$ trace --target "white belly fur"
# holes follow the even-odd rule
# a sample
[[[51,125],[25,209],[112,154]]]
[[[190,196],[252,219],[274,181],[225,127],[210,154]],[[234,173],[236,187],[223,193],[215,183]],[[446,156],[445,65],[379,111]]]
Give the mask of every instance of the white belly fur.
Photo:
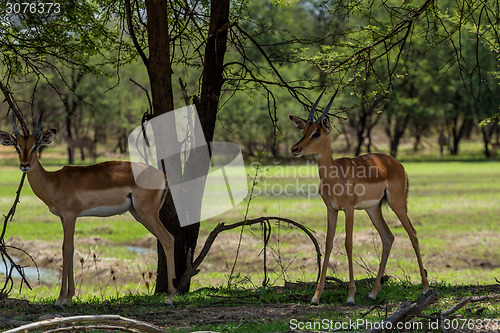
[[[377,200],[369,200],[358,203],[354,208],[359,210],[371,208],[378,205],[380,203],[381,199]]]
[[[132,206],[132,201],[131,197],[127,197],[125,201],[122,205],[110,206],[100,206],[87,210],[81,212],[79,216],[86,216],[105,217],[122,214],[128,211]]]

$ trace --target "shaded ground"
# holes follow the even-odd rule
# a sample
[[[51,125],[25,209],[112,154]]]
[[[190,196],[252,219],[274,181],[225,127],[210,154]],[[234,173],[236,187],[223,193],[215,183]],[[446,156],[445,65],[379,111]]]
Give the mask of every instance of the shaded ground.
[[[247,321],[269,322],[278,321],[288,318],[302,318],[310,316],[315,312],[330,311],[348,311],[342,307],[327,305],[318,307],[313,310],[310,306],[298,304],[274,304],[227,306],[219,306],[192,308],[169,308],[156,305],[151,306],[134,304],[126,305],[115,305],[105,304],[97,305],[81,304],[72,306],[65,311],[59,311],[49,305],[30,304],[26,301],[10,300],[2,300],[0,304],[0,329],[6,329],[13,326],[8,323],[20,324],[26,320],[26,323],[43,319],[47,319],[53,316],[69,316],[92,312],[100,314],[116,314],[144,321],[166,328],[188,329],[202,325],[214,325],[232,322],[239,323]]]
[[[167,307],[159,305],[157,297],[154,303],[146,298],[136,298],[128,300],[123,300],[119,303],[107,301],[96,303],[75,303],[71,306],[64,309],[58,309],[51,305],[30,302],[22,300],[8,299],[0,300],[0,329],[3,330],[40,320],[86,314],[114,314],[147,322],[168,329],[173,329],[187,332],[198,328],[233,323],[232,327],[223,330],[231,332],[247,332],[239,327],[247,324],[268,325],[279,322],[288,328],[278,330],[284,332],[296,332],[288,329],[289,323],[293,319],[300,321],[320,321],[324,318],[333,318],[340,322],[363,317],[368,313],[373,314],[382,319],[397,309],[401,303],[387,303],[381,302],[376,308],[372,305],[345,306],[328,304],[312,307],[306,304],[294,302],[285,304],[244,304],[233,306],[225,305],[237,303],[238,299],[222,296],[212,295],[206,297],[212,305],[204,306],[198,306],[184,300],[172,307]],[[500,293],[500,284],[488,286],[465,286],[459,287],[454,291],[465,295],[496,294]],[[492,303],[472,304],[466,308],[465,315],[466,319],[485,318],[480,316],[487,306],[500,303],[498,299]],[[497,323],[490,330],[482,329],[457,329],[452,332],[498,332],[500,327]],[[445,290],[439,292],[444,299],[448,296]],[[439,311],[443,311],[451,305],[441,305]],[[459,302],[460,297],[453,300],[451,306]],[[464,318],[463,314],[457,318]]]
[[[230,297],[222,295],[199,296],[203,301],[182,299],[172,308],[162,307],[160,298],[149,302],[146,296],[118,301],[99,301],[99,291],[95,292],[97,299],[91,302],[78,302],[65,309],[57,309],[51,305],[18,300],[0,300],[0,331],[17,325],[57,316],[67,316],[85,314],[116,314],[170,328],[191,330],[203,325],[213,326],[233,323],[233,328],[223,331],[246,332],[237,327],[251,323],[265,325],[277,322],[285,323],[291,319],[308,320],[333,316],[346,320],[351,317],[356,318],[373,309],[373,304],[366,303],[367,290],[358,289],[359,304],[355,308],[343,306],[346,295],[346,288],[335,287],[337,294],[326,298],[321,306],[312,308],[308,304],[313,290],[284,290],[277,288],[288,295],[287,301],[261,301],[257,292],[243,297]],[[101,281],[109,281],[112,270],[122,284],[128,282],[140,285],[154,280],[154,276],[145,277],[146,273],[154,274],[154,264],[148,272],[139,267],[137,262],[156,263],[156,239],[149,237],[117,246],[107,239],[100,237],[77,238],[75,256],[75,272],[77,284],[77,296],[83,275],[83,286],[96,283],[99,275]],[[451,244],[446,251],[428,254],[423,258],[429,273],[446,269],[458,271],[462,268],[478,268],[500,273],[499,257],[497,252],[500,235],[485,235],[472,232],[468,237]],[[276,255],[292,265],[292,271],[306,270],[310,272],[315,270],[315,259],[311,255],[313,247],[304,235],[292,233],[279,249],[270,250],[270,256],[276,262]],[[27,250],[36,261],[39,267],[51,270],[58,275],[62,263],[60,243],[36,241],[26,241],[14,236],[6,243]],[[239,242],[239,233],[221,233],[202,268],[202,272],[227,272],[234,257],[234,252]],[[261,242],[257,228],[255,234],[243,234],[238,271],[244,274],[261,270],[262,261]],[[364,253],[365,257],[372,257],[374,262],[366,265],[373,271],[377,268],[380,249],[378,235],[367,230],[355,232],[355,252]],[[450,291],[441,290],[438,294],[445,299],[453,299],[441,311],[457,303],[464,297],[469,295],[500,294],[500,284],[488,286],[461,286],[453,288],[454,296],[447,295]],[[376,310],[381,319],[401,305],[390,293],[391,286],[384,286],[382,291],[387,294],[380,299],[381,307]],[[336,249],[330,265],[338,272],[346,272],[346,259],[343,253],[343,234],[336,238]],[[130,252],[130,258],[113,258],[111,249],[109,257],[99,254],[100,249],[126,246],[145,251],[138,254]],[[492,311],[498,318],[499,301],[489,310],[491,305],[477,306],[466,312],[467,318],[491,318],[490,314],[484,315],[483,311]],[[406,256],[413,257],[411,245],[407,239],[399,237],[391,256]],[[491,253],[473,253],[476,242],[490,242]],[[223,283],[226,277],[219,278],[202,276],[206,285]],[[366,269],[357,263],[356,268],[357,274],[366,273]],[[20,258],[23,265],[31,265],[30,258]],[[317,232],[316,236],[320,241],[325,235]],[[296,256],[301,253],[308,254],[301,257]],[[51,285],[59,283],[57,278]],[[469,333],[475,330],[461,330]],[[499,332],[499,328],[490,332]],[[202,234],[202,240],[207,236]],[[419,279],[413,279],[417,284]]]

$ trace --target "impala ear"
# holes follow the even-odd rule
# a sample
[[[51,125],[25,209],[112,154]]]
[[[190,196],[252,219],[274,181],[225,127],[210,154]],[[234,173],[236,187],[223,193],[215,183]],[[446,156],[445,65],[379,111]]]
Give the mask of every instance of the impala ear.
[[[331,129],[331,125],[329,120],[328,117],[329,116],[324,116],[321,120],[321,125],[327,134],[330,133]]]
[[[2,131],[0,131],[0,143],[5,146],[13,146],[17,145],[17,140],[10,134],[6,132]]]
[[[306,125],[306,121],[304,119],[294,116],[289,116],[289,118],[295,125],[298,129],[302,130],[304,129]]]
[[[38,146],[42,146],[50,144],[54,138],[56,133],[56,130],[54,129],[49,129],[51,130],[46,130],[42,132],[39,136],[37,140],[37,144]]]

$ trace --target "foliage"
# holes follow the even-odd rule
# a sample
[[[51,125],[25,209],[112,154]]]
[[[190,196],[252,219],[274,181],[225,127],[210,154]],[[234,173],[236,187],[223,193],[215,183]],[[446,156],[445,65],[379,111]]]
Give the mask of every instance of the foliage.
[[[44,70],[52,70],[64,78],[60,71],[62,67],[77,69],[84,72],[97,74],[101,72],[104,63],[119,64],[119,57],[130,50],[120,37],[119,33],[110,22],[109,12],[105,10],[106,1],[66,1],[61,3],[59,12],[34,12],[28,11],[10,15],[4,14],[0,17],[0,28],[2,32],[0,40],[2,76],[2,80],[9,81],[16,78],[25,78],[34,73],[38,79],[43,78],[48,79]],[[8,2],[3,2],[0,6],[2,13],[7,13]],[[95,59],[96,54],[102,57],[100,63],[92,63],[91,59]]]
[[[329,86],[332,92],[339,82],[343,87],[333,111],[340,119],[333,118],[334,123],[345,135],[357,140],[358,151],[371,148],[371,123],[359,127],[360,114],[367,111],[375,121],[374,125],[383,125],[389,137],[389,151],[396,156],[401,138],[413,136],[417,150],[424,136],[435,136],[442,132],[449,138],[452,152],[458,154],[458,147],[474,124],[498,114],[498,104],[493,97],[498,91],[498,64],[494,53],[498,48],[497,26],[492,23],[496,8],[493,3],[475,1],[468,6],[448,1],[400,2],[389,1],[375,8],[368,2],[320,2],[312,0],[304,2],[237,1],[232,6],[227,55],[224,70],[225,83],[216,134],[219,138],[240,143],[248,157],[264,147],[277,159],[289,156],[288,148],[296,136],[287,118],[289,114],[304,114],[319,93],[318,87]],[[3,76],[12,91],[33,110],[45,107],[48,111],[48,121],[63,129],[69,104],[76,103],[70,128],[78,135],[91,135],[104,141],[106,136],[119,137],[131,129],[148,106],[144,94],[127,80],[132,77],[148,89],[146,74],[138,61],[124,67],[132,59],[139,59],[139,53],[134,50],[125,18],[125,6],[103,1],[67,1],[59,16],[27,15],[15,19],[4,15],[0,21],[3,33],[0,41]],[[178,25],[172,26],[173,41],[172,68],[187,84],[188,96],[199,93],[199,71],[202,65],[203,40],[196,36],[207,27],[207,5],[201,2],[192,17],[178,17]],[[145,49],[148,42],[143,15],[132,15],[134,30],[139,49]],[[489,143],[498,126],[491,122],[483,133],[486,157]],[[180,88],[174,85],[175,100],[182,104]],[[77,86],[72,88],[72,78],[83,74]],[[140,0],[138,12],[144,14],[144,3]],[[116,66],[121,68],[119,77],[112,71]],[[376,109],[369,106],[379,99]],[[343,125],[343,117],[351,120]]]

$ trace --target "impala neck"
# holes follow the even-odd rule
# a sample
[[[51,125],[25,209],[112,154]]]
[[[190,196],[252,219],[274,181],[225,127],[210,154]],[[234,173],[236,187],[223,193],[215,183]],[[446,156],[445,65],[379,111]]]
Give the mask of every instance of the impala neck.
[[[316,154],[316,158],[318,162],[318,170],[320,178],[323,179],[328,178],[329,169],[336,164],[332,157],[331,145],[330,144],[326,144],[325,146],[324,144],[324,149],[320,153]]]
[[[35,162],[32,168],[27,174],[28,180],[32,189],[36,196],[40,198],[42,201],[46,202],[51,192],[49,184],[50,184],[49,180],[50,176],[49,172],[45,170],[39,161]]]

